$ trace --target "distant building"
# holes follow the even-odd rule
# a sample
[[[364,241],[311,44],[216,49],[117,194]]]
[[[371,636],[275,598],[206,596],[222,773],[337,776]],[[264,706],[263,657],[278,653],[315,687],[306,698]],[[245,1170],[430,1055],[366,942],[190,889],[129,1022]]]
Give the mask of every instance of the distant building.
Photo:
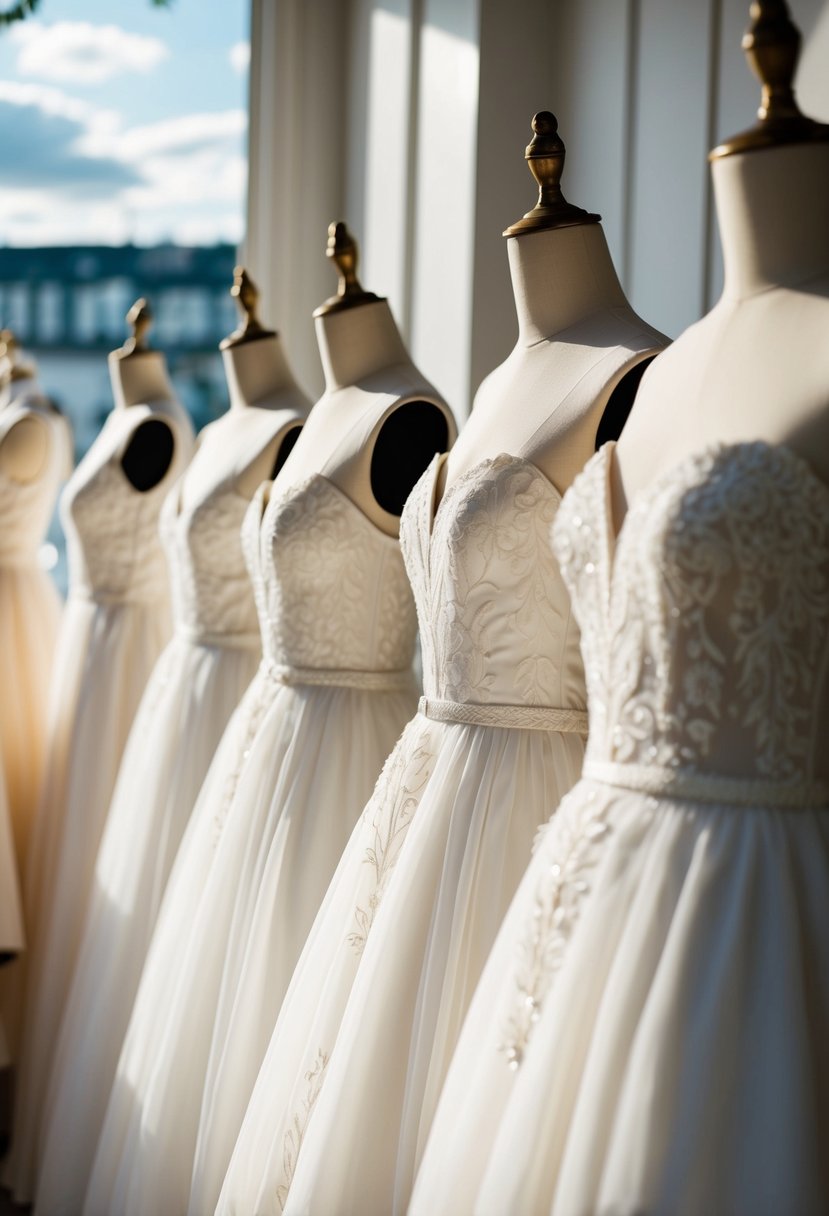
[[[105,355],[127,337],[125,314],[136,298],[146,296],[155,316],[150,343],[165,353],[177,392],[199,428],[223,411],[228,401],[217,344],[239,321],[229,290],[237,257],[235,246],[191,247],[166,244],[153,247],[121,246],[64,246],[40,248],[0,248],[0,325],[12,328],[21,344],[37,358],[42,386],[70,416],[75,430],[77,457],[82,456],[111,406]]]
[[[0,321],[14,330],[22,344],[43,350],[79,349],[106,351],[119,344],[125,334],[124,315],[134,300],[143,295],[149,299],[156,317],[153,342],[173,356],[180,350],[211,350],[236,323],[236,310],[228,294],[236,257],[235,246],[187,247],[168,244],[146,248],[134,246],[68,246],[41,248],[0,248]]]
[[[11,327],[24,349],[37,359],[39,384],[72,421],[76,459],[83,457],[113,405],[106,358],[108,352],[122,344],[127,334],[125,314],[138,296],[146,296],[156,317],[149,342],[166,355],[174,387],[198,429],[225,411],[229,400],[217,343],[239,323],[236,307],[229,293],[237,256],[235,246],[185,247],[168,244],[155,247],[65,246],[42,248],[0,248],[0,327]],[[65,591],[66,577],[64,539],[56,516],[50,529],[51,555],[49,559],[58,588]]]

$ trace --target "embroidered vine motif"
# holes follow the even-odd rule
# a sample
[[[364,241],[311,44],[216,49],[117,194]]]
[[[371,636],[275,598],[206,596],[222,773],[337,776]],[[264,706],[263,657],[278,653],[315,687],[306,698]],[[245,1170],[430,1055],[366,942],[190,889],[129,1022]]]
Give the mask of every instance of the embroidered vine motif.
[[[305,1073],[306,1092],[302,1101],[299,1111],[294,1113],[283,1138],[282,1169],[282,1182],[277,1186],[276,1194],[279,1210],[283,1212],[294,1175],[299,1154],[312,1112],[322,1087],[322,1081],[329,1057],[320,1047],[317,1052],[312,1068]]]
[[[600,856],[599,846],[610,830],[603,813],[604,807],[595,790],[581,789],[575,797],[567,795],[550,824],[545,826],[537,842],[531,867],[541,870],[529,919],[514,949],[514,975],[511,1000],[504,1024],[502,1040],[499,1047],[512,1071],[519,1068],[554,977],[560,966],[584,900],[590,889],[590,878]]]
[[[436,751],[428,746],[430,730],[416,717],[406,728],[384,766],[362,820],[368,838],[363,859],[368,871],[368,888],[354,911],[355,928],[346,936],[356,955],[361,955],[391,874],[402,850],[405,838],[434,765]]]
[[[820,674],[829,617],[829,490],[791,449],[753,442],[709,447],[653,481],[629,512],[617,541],[608,530],[604,549],[596,521],[608,520],[607,467],[611,444],[592,459],[568,496],[554,527],[554,541],[582,628],[591,711],[590,758],[666,768],[685,773],[707,772],[780,782],[804,782],[817,762],[812,736],[821,695]],[[583,532],[583,518],[595,521]]]
[[[417,605],[423,652],[424,686],[428,697],[459,703],[485,703],[563,707],[562,671],[579,673],[576,631],[571,624],[568,598],[549,544],[549,528],[559,506],[559,493],[532,463],[520,457],[501,455],[478,463],[449,486],[432,518],[437,462],[433,463],[408,500],[401,524],[401,542]]]

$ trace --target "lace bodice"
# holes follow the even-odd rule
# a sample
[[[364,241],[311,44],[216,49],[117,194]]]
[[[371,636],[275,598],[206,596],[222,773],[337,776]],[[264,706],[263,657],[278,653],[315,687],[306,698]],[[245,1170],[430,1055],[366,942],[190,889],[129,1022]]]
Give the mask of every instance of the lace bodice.
[[[71,594],[84,594],[98,600],[135,601],[152,600],[167,590],[166,571],[163,550],[158,537],[159,517],[164,497],[187,463],[192,450],[192,428],[185,411],[174,402],[152,406],[138,405],[112,410],[98,436],[68,481],[60,500],[61,521],[66,535]],[[174,452],[169,468],[158,484],[146,492],[137,491],[126,478],[120,463],[130,438],[141,422],[158,417],[170,424],[174,434]]]
[[[54,507],[59,485],[68,465],[70,442],[69,430],[64,419],[49,409],[21,401],[10,404],[0,414],[0,444],[15,424],[28,416],[36,416],[49,428],[50,437],[46,459],[40,474],[29,483],[21,483],[0,472],[0,565],[28,565],[36,562],[38,548],[45,536]]]
[[[316,474],[285,490],[266,482],[254,497],[244,523],[243,540],[259,613],[264,659],[275,667],[302,670],[408,673],[412,665],[416,624],[413,600],[397,539],[381,533],[346,495],[324,476]]]
[[[182,477],[168,494],[161,512],[161,535],[167,558],[174,621],[177,628],[201,639],[213,637],[259,640],[259,624],[251,582],[242,547],[241,530],[250,501],[237,489],[235,474],[220,483],[201,501],[186,508],[182,507]]]
[[[718,792],[721,799],[798,801],[821,796],[820,784],[829,780],[829,754],[825,746],[829,699],[829,490],[790,449],[748,442],[708,447],[654,481],[629,511],[617,540],[612,533],[608,477],[615,445],[609,444],[593,457],[568,493],[553,531],[553,543],[571,592],[581,628],[589,694],[590,720],[587,766],[624,765],[637,772],[636,785],[674,786],[694,797]]]
[[[456,703],[532,707],[538,706],[583,710],[585,693],[577,629],[571,615],[568,595],[549,544],[549,529],[560,504],[559,494],[538,468],[524,458],[502,455],[478,464],[449,486],[435,513],[435,487],[442,457],[435,457],[410,496],[401,519],[401,542],[417,605],[423,655],[424,690],[427,698]]]

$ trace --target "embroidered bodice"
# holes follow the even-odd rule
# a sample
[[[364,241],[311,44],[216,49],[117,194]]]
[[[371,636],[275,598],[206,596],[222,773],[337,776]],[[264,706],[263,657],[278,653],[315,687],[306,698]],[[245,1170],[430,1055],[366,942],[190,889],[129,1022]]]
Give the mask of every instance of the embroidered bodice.
[[[423,656],[423,676],[425,697],[443,702],[493,706],[550,707],[579,711],[585,708],[585,690],[577,627],[571,615],[568,595],[549,543],[549,530],[560,503],[559,493],[537,467],[524,458],[502,455],[478,464],[450,485],[435,511],[435,489],[442,456],[435,457],[408,499],[401,522],[401,542],[417,605]]]
[[[158,536],[159,517],[164,497],[188,462],[192,449],[192,427],[184,410],[174,402],[152,406],[138,405],[113,409],[98,436],[73,473],[61,496],[60,512],[67,543],[70,594],[86,595],[101,601],[151,601],[166,594],[167,580],[163,549]],[[174,448],[169,468],[156,486],[144,492],[136,490],[127,479],[120,462],[132,435],[141,423],[152,418],[161,418],[173,428]]]
[[[259,644],[259,622],[251,582],[242,547],[241,529],[250,501],[237,489],[235,472],[214,487],[204,499],[186,507],[182,507],[182,489],[185,478],[181,478],[167,496],[161,512],[161,535],[167,559],[174,625],[196,639],[250,640],[251,644]]]
[[[274,669],[307,673],[313,669],[326,674],[324,683],[338,683],[333,673],[399,673],[406,682],[410,680],[416,625],[413,601],[397,539],[383,534],[333,482],[315,473],[297,485],[282,490],[277,483],[265,483],[256,493],[244,522],[243,540],[259,613],[264,658]],[[342,680],[359,686],[359,679]]]
[[[609,444],[593,457],[566,496],[552,538],[579,618],[589,691],[590,727],[586,771],[611,766],[625,781],[629,770],[635,785],[745,802],[758,798],[785,803],[821,800],[829,774],[829,753],[825,747],[829,702],[829,490],[789,448],[750,442],[708,447],[655,480],[629,510],[617,540],[610,520],[609,473],[615,445]]]
[[[65,418],[46,407],[20,400],[9,405],[0,412],[0,444],[15,424],[27,417],[37,416],[47,427],[50,435],[45,463],[38,476],[22,484],[0,471],[0,565],[30,565],[36,563],[38,548],[45,536],[52,514],[60,482],[68,466],[71,442]]]

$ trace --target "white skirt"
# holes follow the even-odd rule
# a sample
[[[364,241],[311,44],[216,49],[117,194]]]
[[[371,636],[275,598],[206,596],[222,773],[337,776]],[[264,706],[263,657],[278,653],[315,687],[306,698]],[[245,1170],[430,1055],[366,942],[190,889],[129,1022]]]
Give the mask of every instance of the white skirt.
[[[259,1066],[275,1013],[341,850],[387,755],[412,709],[414,692],[369,692],[343,688],[275,685],[264,670],[253,683],[260,688],[233,729],[246,756],[226,810],[227,782],[209,776],[181,852],[146,967],[108,1109],[84,1212],[88,1215],[152,1216],[186,1211],[206,1077],[228,1079],[223,1101],[241,1115]],[[226,1029],[237,1022],[236,992],[256,993],[262,1001],[261,1024],[251,1015],[236,1063],[239,1069],[228,1078],[220,1066]]]
[[[149,674],[170,632],[165,604],[98,603],[70,595],[64,614],[56,652],[46,772],[31,843],[24,898],[28,940],[27,981],[22,1042],[16,1084],[12,1147],[3,1178],[19,1202],[30,1202],[33,1196],[44,1101],[59,1025],[79,947],[99,843],[126,739]]]
[[[25,918],[21,909],[30,841],[43,774],[46,744],[49,688],[60,609],[59,599],[49,576],[34,563],[0,566],[0,713],[0,764],[5,796],[5,809],[0,812],[0,950],[21,950],[25,937]],[[19,1038],[25,974],[25,953],[15,961],[0,968],[0,1019],[4,1023],[7,1053],[12,1057]]]
[[[438,723],[418,715],[406,730],[347,849],[293,979],[239,1137],[217,1211],[222,1216],[257,1216],[287,1212],[383,1214],[405,1210],[412,1179],[468,1002],[507,905],[522,875],[535,831],[580,774],[583,740],[575,734]]]
[[[159,658],[137,713],[123,759],[98,856],[80,951],[60,1031],[48,1090],[37,1191],[38,1216],[76,1216],[81,1210],[108,1099],[149,942],[169,872],[199,790],[227,722],[256,671],[259,648],[207,645],[176,635]]]
[[[816,1216],[829,1210],[829,1038],[829,810],[775,810],[655,798],[584,780],[567,798],[539,844],[476,993],[439,1107],[412,1201],[411,1216],[579,1215],[585,1213],[745,1216]]]

